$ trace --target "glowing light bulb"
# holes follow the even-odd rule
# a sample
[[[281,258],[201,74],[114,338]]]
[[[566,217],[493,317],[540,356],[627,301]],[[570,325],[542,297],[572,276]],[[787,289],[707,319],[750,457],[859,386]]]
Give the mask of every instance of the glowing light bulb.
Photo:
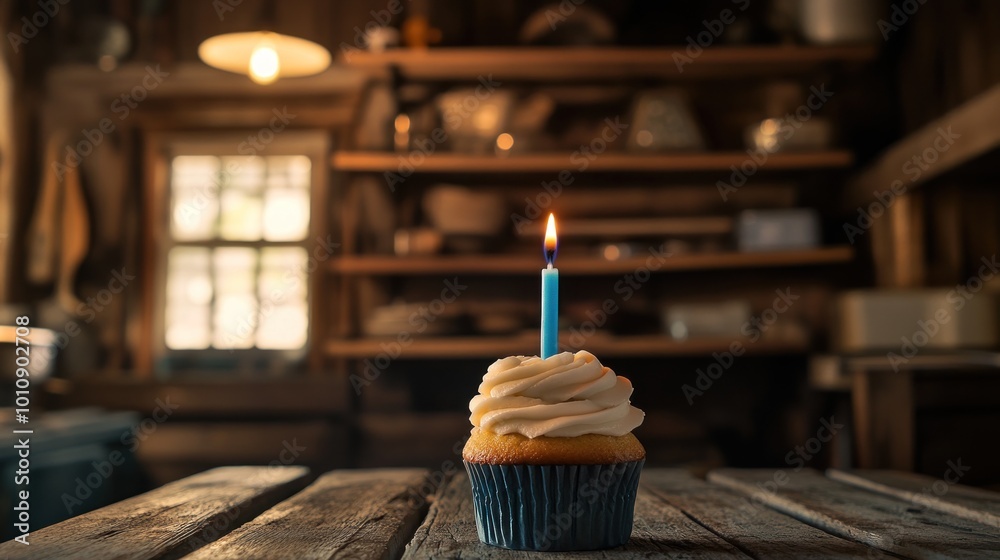
[[[262,85],[266,85],[272,83],[277,80],[280,69],[278,54],[270,44],[263,42],[254,49],[251,55],[249,65],[249,76],[254,82]]]
[[[497,137],[496,141],[496,145],[498,149],[503,150],[510,150],[514,144],[514,139],[512,135],[508,133],[502,133]]]

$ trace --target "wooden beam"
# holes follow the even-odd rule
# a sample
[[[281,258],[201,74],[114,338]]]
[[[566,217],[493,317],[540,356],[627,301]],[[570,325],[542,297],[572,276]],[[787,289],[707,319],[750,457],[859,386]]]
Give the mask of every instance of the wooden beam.
[[[838,64],[857,65],[874,60],[877,50],[874,46],[858,46],[812,47],[788,46],[714,47],[705,49],[692,59],[683,46],[654,48],[556,47],[390,49],[381,53],[353,52],[343,58],[348,66],[369,71],[382,71],[390,67],[398,69],[403,76],[414,79],[467,80],[490,75],[497,80],[574,80],[598,78],[603,80],[633,77],[706,77],[725,78],[767,75],[798,75]],[[678,63],[678,56],[691,62],[690,64]]]
[[[17,122],[14,114],[15,100],[18,94],[19,80],[15,79],[14,74],[8,63],[6,54],[0,57],[0,118],[5,124],[0,131],[0,303],[5,303],[11,299],[9,286],[12,272],[18,268],[13,266],[13,236],[15,229],[15,220],[17,202],[15,184],[17,175],[18,153],[18,146],[26,146],[27,142],[17,142],[15,138],[18,131]],[[9,13],[16,11],[12,7],[2,9],[0,18],[6,25]]]
[[[891,188],[894,181],[900,181],[902,186],[909,189],[922,185],[1000,146],[1000,85],[996,85],[900,140],[893,145],[848,184],[847,196],[851,204],[867,204],[873,201],[873,191],[884,191]],[[922,159],[925,151],[935,151],[936,160],[913,163],[915,158]],[[939,148],[947,144],[948,131],[959,136],[944,151]]]
[[[335,170],[358,172],[398,172],[405,163],[417,173],[547,173],[574,172],[578,169],[570,153],[543,153],[514,155],[509,157],[485,156],[443,152],[430,154],[419,153],[420,164],[410,165],[406,153],[356,151],[339,151],[333,154],[331,162]],[[650,154],[606,153],[588,163],[586,172],[656,173],[661,172],[729,172],[731,166],[738,167],[750,159],[744,151],[727,152],[706,152]],[[761,165],[760,172],[840,168],[850,167],[853,162],[853,153],[843,150],[777,153],[769,156],[766,162]]]
[[[97,96],[115,98],[143,84],[143,80],[153,83],[148,76],[158,79],[155,86],[149,89],[149,99],[231,98],[278,98],[291,96],[344,94],[359,91],[367,78],[364,73],[336,65],[317,75],[290,79],[280,79],[266,88],[254,83],[246,76],[214,69],[199,62],[185,62],[166,67],[155,64],[127,63],[110,72],[101,71],[94,64],[67,64],[56,66],[46,74],[46,91],[52,92],[56,100],[61,95],[77,95],[81,90]]]

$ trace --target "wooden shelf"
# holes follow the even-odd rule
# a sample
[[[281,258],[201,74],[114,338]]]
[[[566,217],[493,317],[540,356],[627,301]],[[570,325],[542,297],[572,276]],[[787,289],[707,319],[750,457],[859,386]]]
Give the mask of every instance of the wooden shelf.
[[[518,155],[507,157],[450,153],[436,153],[425,156],[419,164],[412,166],[414,173],[528,173],[533,172],[556,173],[563,171],[580,172],[701,172],[711,171],[729,172],[731,166],[740,167],[749,157],[745,151],[728,152],[703,152],[648,154],[607,153],[587,162],[587,168],[580,170],[581,164],[568,153],[545,153]],[[844,168],[853,165],[853,154],[845,150],[777,153],[770,155],[761,170],[794,170]],[[407,154],[387,152],[341,151],[332,155],[332,165],[338,171],[371,172],[399,172]]]
[[[970,100],[895,143],[855,178],[848,186],[848,196],[857,204],[866,204],[873,201],[873,191],[887,191],[898,181],[906,189],[914,188],[996,150],[1000,145],[1000,84]],[[934,160],[921,161],[927,152]],[[948,132],[956,134],[954,138],[949,137]],[[995,169],[991,162],[989,167]]]
[[[540,255],[441,255],[417,257],[372,256],[344,257],[329,260],[331,269],[338,273],[348,275],[415,275],[462,274],[537,275],[542,266]],[[815,249],[759,253],[715,253],[676,255],[667,258],[657,270],[662,271],[801,266],[838,264],[851,261],[855,253],[851,246],[834,246]],[[593,257],[564,257],[557,260],[561,273],[573,275],[606,275],[627,274],[647,265],[646,256],[615,261],[609,261]]]
[[[741,341],[748,354],[806,353],[810,347],[807,340],[786,341],[762,339],[752,343],[747,340],[726,338],[722,339],[697,339],[678,341],[663,335],[612,336],[600,334],[589,337],[584,347],[599,357],[666,356],[700,356],[728,350],[734,341]],[[532,333],[505,337],[483,336],[420,338],[415,336],[400,354],[399,359],[460,358],[500,357],[512,355],[533,355],[538,353],[538,337]],[[325,348],[327,355],[331,357],[354,359],[372,358],[385,351],[383,346],[396,340],[391,338],[364,338],[360,339],[339,339],[327,341]],[[561,344],[567,344],[568,340],[560,340]]]
[[[857,65],[873,60],[879,50],[873,46],[778,46],[711,47],[692,58],[686,52],[686,46],[639,48],[612,47],[544,48],[517,47],[495,48],[465,48],[391,49],[381,53],[353,52],[342,59],[350,67],[372,71],[394,67],[405,77],[412,79],[437,80],[472,80],[488,76],[495,80],[525,80],[558,81],[577,79],[617,79],[633,77],[649,77],[696,78],[713,77],[731,79],[735,78],[799,74],[835,65]]]
[[[697,216],[695,217],[672,217],[646,218],[640,217],[612,219],[605,218],[593,219],[580,219],[576,218],[559,220],[558,231],[560,238],[581,237],[591,238],[633,236],[644,237],[682,235],[720,235],[733,233],[735,219],[729,216]],[[541,238],[545,233],[541,229],[516,232],[520,237]]]

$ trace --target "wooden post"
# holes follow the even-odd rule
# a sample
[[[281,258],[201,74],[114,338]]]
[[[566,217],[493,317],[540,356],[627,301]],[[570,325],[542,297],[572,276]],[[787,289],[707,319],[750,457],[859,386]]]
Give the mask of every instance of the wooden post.
[[[855,370],[852,374],[853,380],[852,400],[855,431],[858,443],[858,466],[862,468],[887,468],[909,471],[914,467],[914,402],[911,372],[905,370],[897,372],[883,371]]]
[[[908,192],[896,198],[886,209],[881,217],[873,217],[872,232],[873,254],[877,286],[885,288],[914,288],[924,285],[926,275],[924,234],[923,193]]]

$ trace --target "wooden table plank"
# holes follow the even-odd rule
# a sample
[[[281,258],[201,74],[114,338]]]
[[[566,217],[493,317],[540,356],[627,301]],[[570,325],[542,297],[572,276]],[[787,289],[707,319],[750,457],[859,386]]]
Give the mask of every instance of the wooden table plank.
[[[640,482],[642,486],[677,508],[700,524],[746,553],[756,558],[797,560],[803,558],[818,559],[873,558],[890,558],[887,554],[865,545],[833,535],[766,507],[752,503],[745,495],[717,486],[711,485],[681,469],[644,469]]]
[[[990,558],[1000,551],[1000,534],[990,527],[833,481],[810,469],[800,471],[763,469],[756,470],[721,469],[709,472],[708,481],[748,494],[751,498],[828,532],[894,553],[917,559]]]
[[[221,467],[172,483],[149,492],[73,518],[31,533],[29,547],[11,540],[0,545],[0,557],[66,560],[70,559],[125,558],[140,560],[177,558],[234,529],[305,486],[308,481],[308,468],[292,466],[288,467]]]
[[[826,472],[828,477],[847,484],[894,497],[946,513],[995,527],[1000,529],[1000,493],[956,484],[948,484],[945,480],[913,473],[894,471],[868,470],[845,470],[831,469]]]
[[[424,521],[407,547],[403,559],[413,560],[454,558],[538,560],[545,559],[622,559],[651,558],[719,559],[748,558],[742,552],[689,519],[679,510],[643,489],[637,495],[634,527],[631,540],[626,546],[602,551],[574,552],[532,552],[507,550],[482,544],[477,536],[470,484],[466,475],[461,473],[439,492]]]
[[[398,558],[428,509],[420,487],[427,481],[427,471],[422,469],[373,469],[360,471],[335,471],[325,474],[312,485],[216,542],[198,551],[185,559],[239,560],[322,559],[343,558],[352,560]]]

